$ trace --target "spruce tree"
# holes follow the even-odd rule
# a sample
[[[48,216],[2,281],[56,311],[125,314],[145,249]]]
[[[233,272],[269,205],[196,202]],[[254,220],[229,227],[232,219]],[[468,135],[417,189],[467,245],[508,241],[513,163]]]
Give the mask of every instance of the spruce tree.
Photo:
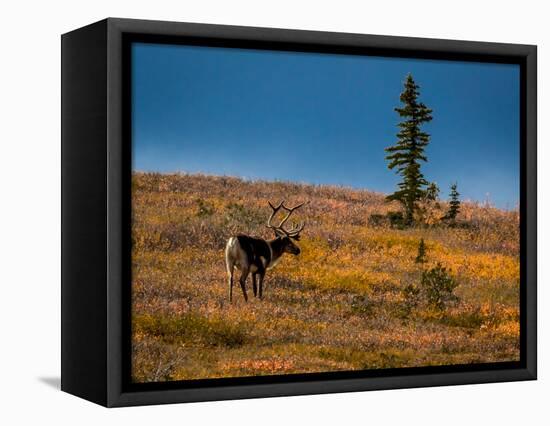
[[[445,217],[450,220],[455,220],[460,210],[460,205],[459,194],[457,190],[457,182],[451,185],[450,199],[449,204],[449,209]]]
[[[390,170],[396,169],[396,173],[402,176],[402,180],[398,185],[398,190],[387,196],[387,200],[397,200],[403,204],[405,216],[405,223],[410,226],[413,221],[413,215],[418,201],[425,196],[424,188],[428,183],[421,172],[420,161],[428,161],[423,151],[429,142],[429,135],[421,130],[421,125],[432,120],[431,111],[424,103],[418,101],[419,93],[419,87],[415,82],[411,74],[408,73],[403,91],[400,96],[402,106],[394,109],[404,120],[398,124],[400,130],[397,134],[398,139],[395,145],[386,148],[388,164]]]
[[[423,238],[422,238],[419,243],[417,256],[415,259],[415,263],[422,263],[420,264],[426,263],[426,248],[425,243]]]
[[[440,190],[438,186],[435,182],[431,182],[428,186],[426,190],[425,197],[426,200],[431,201],[437,201],[439,197]]]

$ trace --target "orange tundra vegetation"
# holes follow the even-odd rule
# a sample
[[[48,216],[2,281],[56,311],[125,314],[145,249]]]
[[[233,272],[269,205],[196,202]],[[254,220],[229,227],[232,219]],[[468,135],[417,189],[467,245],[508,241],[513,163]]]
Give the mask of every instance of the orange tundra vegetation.
[[[463,202],[456,226],[437,225],[397,229],[370,219],[399,209],[399,205],[385,202],[383,194],[341,187],[310,185],[285,182],[246,181],[238,178],[199,175],[134,173],[132,187],[133,218],[132,279],[132,378],[137,382],[176,380],[492,362],[519,360],[519,212],[504,211],[485,205]],[[231,235],[244,233],[272,239],[265,222],[270,212],[267,202],[284,199],[291,205],[307,200],[294,219],[307,221],[299,245],[302,252],[298,257],[285,255],[279,264],[266,274],[263,301],[253,298],[246,304],[237,286],[233,303],[229,304],[223,246]],[[440,310],[426,303],[410,288],[419,288],[422,271],[441,262],[456,283],[453,300]],[[422,237],[426,248],[426,263],[415,262]],[[249,277],[248,292],[253,293]]]

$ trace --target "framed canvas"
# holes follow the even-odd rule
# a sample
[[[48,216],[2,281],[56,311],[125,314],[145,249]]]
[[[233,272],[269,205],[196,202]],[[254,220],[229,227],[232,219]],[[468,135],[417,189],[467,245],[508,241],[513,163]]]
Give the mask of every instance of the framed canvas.
[[[524,380],[536,379],[536,46],[133,20],[111,18],[62,35],[62,390],[106,406],[120,406]]]

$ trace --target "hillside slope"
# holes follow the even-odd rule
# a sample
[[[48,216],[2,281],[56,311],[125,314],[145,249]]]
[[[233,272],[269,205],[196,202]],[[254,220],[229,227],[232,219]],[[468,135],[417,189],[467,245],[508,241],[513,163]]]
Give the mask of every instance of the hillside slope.
[[[517,212],[506,212],[489,207],[465,203],[459,218],[463,227],[438,226],[400,230],[376,224],[369,218],[399,208],[385,202],[382,194],[344,188],[277,182],[248,182],[236,178],[192,175],[135,174],[133,178],[133,274],[132,284],[133,324],[133,380],[154,381],[399,367],[519,360],[519,220]],[[270,210],[266,202],[284,199],[290,204],[308,201],[294,219],[307,221],[299,246],[303,252],[297,257],[286,255],[276,268],[266,274],[264,301],[252,298],[245,304],[238,285],[234,290],[234,302],[229,305],[223,249],[228,237],[239,232],[272,238],[265,225]],[[421,303],[411,308],[405,288],[418,284],[423,271],[439,262],[447,268],[458,284],[455,293],[459,299],[441,311]],[[421,237],[427,242],[427,264],[414,263]]]

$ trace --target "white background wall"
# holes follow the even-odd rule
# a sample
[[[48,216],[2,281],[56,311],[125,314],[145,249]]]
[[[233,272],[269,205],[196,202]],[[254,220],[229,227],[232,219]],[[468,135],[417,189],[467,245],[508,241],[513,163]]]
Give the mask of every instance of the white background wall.
[[[228,0],[166,1],[162,0],[3,1],[0,6],[0,147],[0,225],[0,423],[8,425],[28,423],[93,424],[241,424],[268,425],[291,424],[349,424],[354,423],[443,425],[482,424],[517,425],[526,421],[530,424],[549,424],[548,397],[550,380],[547,366],[549,345],[548,307],[548,247],[550,207],[546,189],[550,182],[548,137],[549,95],[545,77],[550,75],[548,16],[543,1],[414,1],[320,1],[276,0],[260,1]],[[531,382],[252,400],[107,410],[58,391],[60,365],[60,34],[108,16],[392,35],[539,44],[539,258],[539,381]]]

